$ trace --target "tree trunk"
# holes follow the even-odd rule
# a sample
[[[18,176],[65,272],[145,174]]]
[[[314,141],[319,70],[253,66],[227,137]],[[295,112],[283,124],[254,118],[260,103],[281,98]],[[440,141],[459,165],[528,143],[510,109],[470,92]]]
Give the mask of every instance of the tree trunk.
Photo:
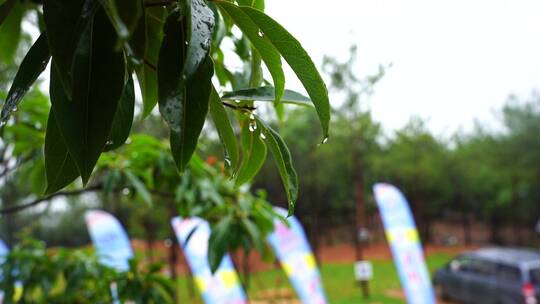
[[[463,233],[464,243],[466,246],[470,246],[472,244],[471,227],[470,221],[468,217],[466,212],[463,210],[462,209],[461,216],[461,221],[463,229]]]
[[[490,242],[497,245],[501,245],[500,226],[500,220],[498,216],[499,215],[493,214],[490,219]]]

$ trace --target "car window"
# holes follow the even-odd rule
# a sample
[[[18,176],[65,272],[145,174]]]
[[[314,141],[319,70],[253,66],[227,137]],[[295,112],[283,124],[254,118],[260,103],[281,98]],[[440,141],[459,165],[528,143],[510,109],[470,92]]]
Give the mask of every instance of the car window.
[[[506,265],[501,265],[503,264],[497,266],[497,278],[499,281],[510,282],[520,282],[521,280],[521,272],[519,268],[514,266]]]
[[[453,260],[450,264],[451,269],[455,271],[478,274],[487,275],[494,275],[494,268],[495,268],[493,263],[472,257],[466,256],[462,256]]]
[[[540,268],[536,269],[534,269],[530,270],[530,279],[532,284],[536,285],[540,285]]]

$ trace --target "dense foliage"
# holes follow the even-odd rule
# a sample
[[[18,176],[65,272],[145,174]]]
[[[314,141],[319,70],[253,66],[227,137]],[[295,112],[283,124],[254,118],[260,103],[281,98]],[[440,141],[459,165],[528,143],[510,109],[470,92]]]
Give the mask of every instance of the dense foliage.
[[[48,116],[44,148],[47,183],[46,193],[54,193],[81,177],[83,184],[87,184],[102,153],[122,146],[129,136],[135,112],[142,118],[150,116],[157,103],[162,118],[168,125],[171,151],[177,170],[184,171],[195,150],[207,117],[213,120],[224,147],[226,163],[238,186],[254,178],[266,158],[267,150],[272,154],[286,192],[291,213],[298,195],[298,180],[288,148],[279,134],[257,112],[257,101],[272,101],[279,115],[287,103],[314,106],[322,127],[324,141],[327,137],[330,114],[327,90],[315,66],[298,41],[280,25],[264,13],[264,1],[220,1],[186,0],[175,1],[53,0],[30,2],[14,0],[2,0],[0,4],[0,46],[0,56],[8,66],[14,61],[21,36],[21,22],[30,13],[36,13],[41,33],[20,63],[2,110],[1,119],[5,123],[19,106],[25,94],[47,66],[50,59],[49,91],[51,106]],[[304,86],[310,98],[285,89],[285,78],[282,66],[282,58],[287,62]],[[235,52],[246,67],[245,72],[235,73],[224,62]],[[135,86],[137,82],[142,95],[142,108],[135,110]],[[222,46],[225,40],[236,45],[234,52],[225,52]],[[262,62],[273,80],[273,87],[264,77]],[[237,143],[235,129],[239,130],[241,141]],[[236,90],[220,96],[222,89]],[[240,29],[240,34],[234,34],[233,27]],[[19,123],[14,118],[7,125]]]
[[[30,239],[26,239],[19,244],[6,256],[1,268],[2,280],[0,286],[5,293],[4,303],[113,303],[112,288],[118,295],[118,300],[139,303],[173,303],[174,291],[175,287],[173,282],[160,273],[162,266],[157,264],[149,265],[143,267],[135,261],[130,262],[130,272],[120,273],[99,264],[95,256],[84,251],[63,249],[46,250],[43,243]]]

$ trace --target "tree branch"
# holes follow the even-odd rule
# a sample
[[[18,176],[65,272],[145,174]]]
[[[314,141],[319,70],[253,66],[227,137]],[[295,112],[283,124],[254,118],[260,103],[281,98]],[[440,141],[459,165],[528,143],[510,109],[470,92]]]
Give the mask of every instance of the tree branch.
[[[163,1],[155,1],[157,2],[150,1],[144,2],[144,6],[147,7],[167,6],[173,4],[173,1],[169,0],[170,1],[165,0]]]
[[[103,190],[103,185],[100,184],[86,188],[67,191],[62,191],[58,192],[42,197],[30,202],[13,206],[6,207],[0,209],[0,215],[13,213],[32,207],[36,206],[42,203],[47,202],[57,197],[62,196],[67,197],[76,196],[91,192],[95,192]],[[175,198],[174,194],[166,192],[154,190],[149,191],[154,195],[165,198]],[[114,192],[118,192],[129,187],[121,187],[113,190]]]
[[[237,110],[250,112],[256,110],[257,108],[253,106],[243,105],[245,106],[240,106],[224,102],[222,102],[223,105],[230,108]]]
[[[22,204],[7,207],[0,209],[0,214],[9,214],[23,210],[32,207],[36,206],[44,202],[50,201],[52,199],[59,196],[63,196],[68,197],[73,196],[77,196],[85,193],[98,191],[102,189],[102,185],[98,185],[86,188],[68,191],[62,191],[58,192],[42,197],[30,202]]]

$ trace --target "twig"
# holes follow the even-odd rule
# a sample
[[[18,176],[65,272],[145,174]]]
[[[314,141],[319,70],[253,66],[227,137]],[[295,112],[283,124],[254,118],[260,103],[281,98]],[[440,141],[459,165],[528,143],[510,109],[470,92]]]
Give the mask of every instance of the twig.
[[[256,110],[257,108],[253,106],[243,105],[245,106],[240,106],[231,104],[224,102],[222,102],[223,105],[230,108],[237,110],[245,111],[249,111],[250,112]]]
[[[85,193],[98,191],[102,189],[102,185],[97,185],[91,187],[69,191],[62,191],[58,192],[42,197],[30,202],[22,204],[11,206],[4,208],[0,209],[0,214],[10,214],[16,212],[35,206],[39,205],[41,203],[49,201],[54,198],[59,196],[63,196],[67,197],[72,196],[77,196]]]
[[[157,66],[156,66],[148,60],[146,59],[144,59],[144,64],[145,64],[154,71],[157,71]]]
[[[170,5],[174,2],[172,1],[159,1],[155,2],[149,1],[150,2],[145,2],[144,5],[146,7],[166,6]]]
[[[0,214],[9,214],[13,213],[32,207],[36,206],[44,202],[47,202],[51,200],[56,197],[61,196],[67,197],[76,196],[91,192],[95,192],[103,190],[103,185],[100,184],[86,188],[68,191],[62,191],[58,192],[42,197],[30,202],[18,205],[8,207],[0,209]],[[165,198],[175,198],[174,194],[166,192],[154,190],[149,191],[154,195]],[[114,192],[119,192],[129,187],[121,187],[111,190]]]

